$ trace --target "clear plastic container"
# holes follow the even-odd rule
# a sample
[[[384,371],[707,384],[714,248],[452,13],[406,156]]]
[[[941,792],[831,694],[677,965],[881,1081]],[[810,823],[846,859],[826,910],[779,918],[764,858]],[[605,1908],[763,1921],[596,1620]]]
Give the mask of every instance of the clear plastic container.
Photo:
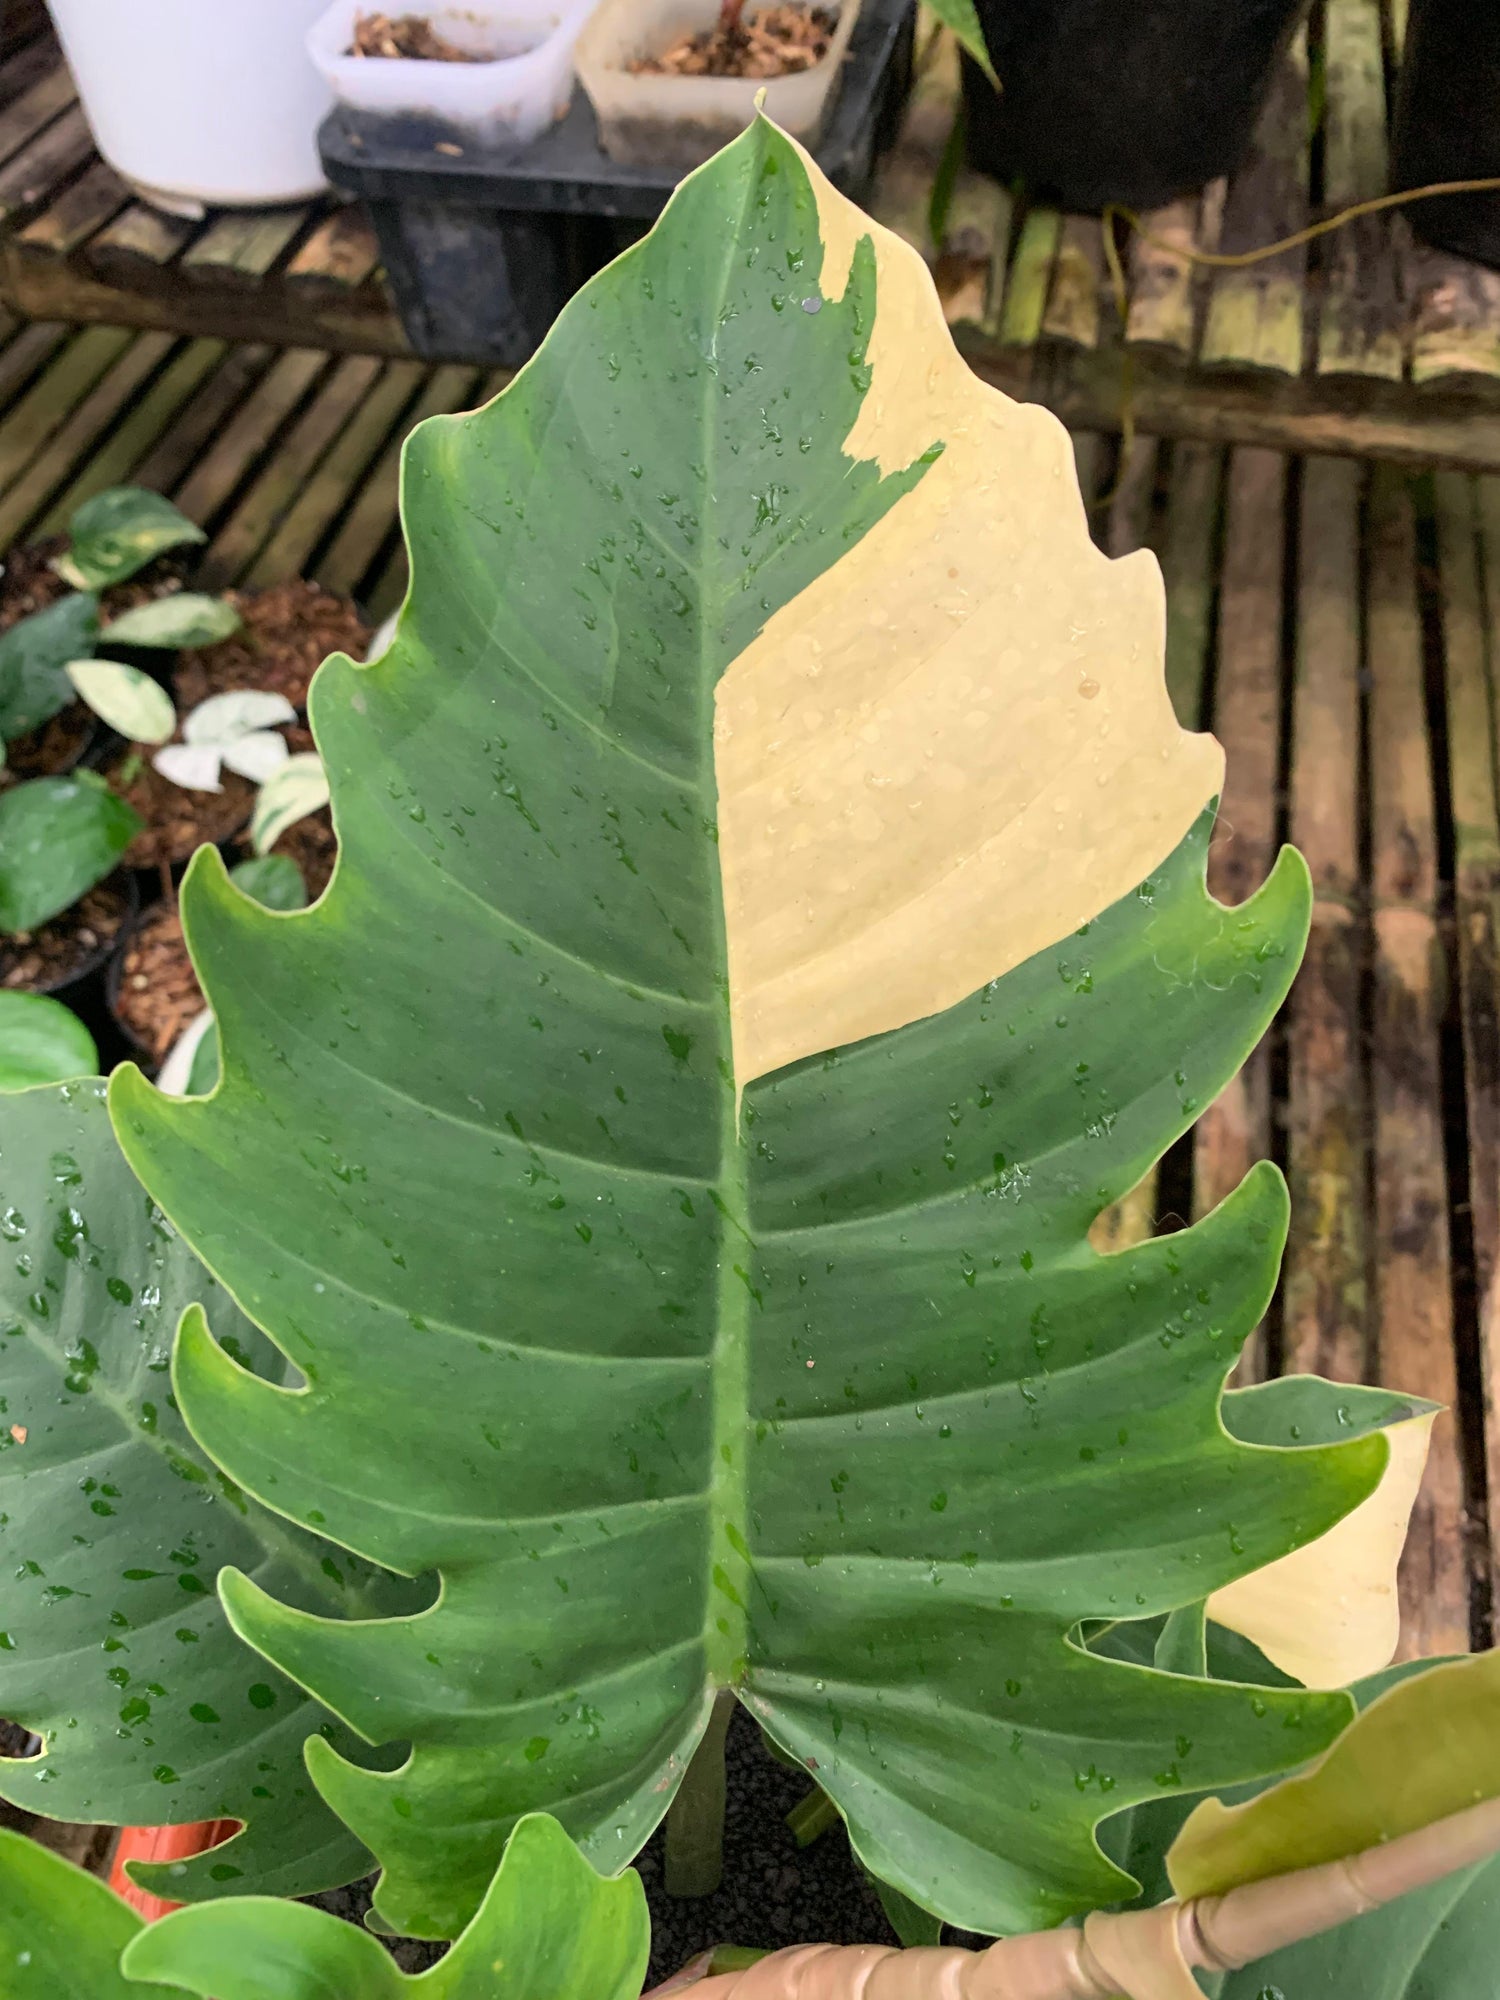
[[[820,139],[833,88],[859,11],[860,0],[842,0],[832,44],[822,62],[803,72],[772,80],[636,74],[626,66],[634,59],[660,52],[683,35],[711,29],[719,16],[719,0],[602,0],[576,49],[578,73],[597,115],[601,145],[610,158],[626,163],[688,169],[700,164],[743,131],[754,115],[758,93],[765,91],[765,114],[806,147]]]
[[[319,0],[98,0],[49,0],[50,10],[99,151],[113,168],[149,199],[175,212],[201,211],[201,205],[257,205],[307,199],[326,186],[316,146],[317,128],[332,102],[328,87],[307,59],[303,38],[319,11]]]
[[[397,12],[422,16],[443,39],[486,60],[460,63],[418,59],[353,57],[349,54],[358,15],[371,11],[372,0],[335,0],[307,35],[307,52],[340,102],[365,113],[423,117],[470,135],[478,144],[528,144],[567,112],[574,85],[574,43],[599,0],[461,0],[457,4],[405,4]]]

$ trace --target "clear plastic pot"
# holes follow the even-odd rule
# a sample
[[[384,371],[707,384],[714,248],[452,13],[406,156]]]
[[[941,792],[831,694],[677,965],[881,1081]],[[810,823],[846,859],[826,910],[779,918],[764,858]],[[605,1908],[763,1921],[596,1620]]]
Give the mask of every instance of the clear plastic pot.
[[[335,0],[307,34],[308,55],[339,101],[362,112],[429,119],[490,145],[528,144],[566,113],[574,85],[574,44],[598,0],[467,0],[467,4],[405,5],[401,11],[426,19],[443,39],[486,60],[467,62],[396,58],[363,58],[350,55],[357,16],[368,10],[369,0]]]
[[[719,16],[719,0],[602,0],[577,47],[578,74],[597,114],[601,146],[612,160],[690,170],[742,132],[754,116],[758,94],[765,91],[765,114],[801,143],[811,148],[820,140],[832,92],[859,12],[860,0],[842,0],[832,44],[822,61],[806,71],[771,80],[639,74],[626,67],[634,59],[659,53],[683,35],[711,29]]]

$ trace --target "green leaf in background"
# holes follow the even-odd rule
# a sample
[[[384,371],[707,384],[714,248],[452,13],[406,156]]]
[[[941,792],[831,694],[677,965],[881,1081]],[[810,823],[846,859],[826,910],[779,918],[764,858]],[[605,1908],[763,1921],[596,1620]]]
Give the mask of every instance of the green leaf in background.
[[[220,597],[184,592],[157,599],[124,612],[104,628],[100,636],[103,643],[174,649],[212,645],[238,631],[241,622],[236,611]]]
[[[973,0],[925,0],[927,11],[952,31],[961,46],[979,64],[991,81],[998,84],[976,8]]]
[[[309,899],[301,872],[295,861],[284,855],[269,854],[254,857],[236,865],[230,872],[229,879],[242,892],[267,909],[284,912],[306,908]]]
[[[482,2000],[638,2000],[649,1958],[649,1918],[640,1878],[632,1871],[615,1881],[601,1880],[555,1821],[538,1815],[521,1821],[513,1831],[497,1874],[470,1926],[438,1964],[418,1976],[402,1976],[378,1941],[345,1922],[304,1906],[247,1899],[170,1915],[138,1936],[124,1960],[131,1975],[220,2000]]]
[[[53,564],[59,574],[79,588],[101,590],[126,580],[167,549],[206,541],[206,534],[157,493],[137,487],[117,487],[97,494],[77,508],[69,523],[70,549]]]
[[[0,794],[0,933],[32,931],[66,909],[111,871],[143,823],[136,811],[92,772],[80,771],[66,777],[38,778]]]
[[[106,660],[70,662],[66,671],[74,689],[91,710],[129,742],[165,743],[175,731],[177,719],[171,697],[154,678],[134,666]]]
[[[47,996],[0,990],[0,1091],[15,1091],[96,1074],[98,1067],[97,1051],[90,1031],[68,1007]]]
[[[918,1905],[900,1891],[872,1876],[871,1882],[887,1919],[903,1946],[908,1947],[937,1945],[941,1943],[943,1927],[941,1920]]]
[[[0,1763],[0,1797],[53,1818],[149,1825],[227,1818],[248,1821],[249,1832],[193,1861],[137,1868],[141,1879],[180,1901],[225,1894],[235,1886],[299,1895],[351,1879],[369,1866],[363,1850],[314,1795],[302,1764],[303,1739],[329,1719],[230,1633],[213,1588],[218,1565],[234,1561],[310,1607],[380,1602],[379,1586],[354,1562],[254,1505],[205,1464],[174,1408],[167,1366],[175,1323],[188,1300],[205,1300],[222,1337],[251,1367],[268,1365],[269,1348],[149,1204],[118,1154],[99,1082],[89,1081],[7,1098],[0,1121],[0,1437],[0,1556],[6,1581],[0,1621],[0,1713],[45,1739],[37,1757]]]
[[[65,671],[69,663],[90,655],[97,637],[99,620],[97,599],[85,594],[71,596],[18,622],[0,634],[0,742],[9,742],[41,726],[74,700],[74,689]]]
[[[1348,1696],[1190,1680],[1094,1656],[1073,1638],[1079,1622],[1172,1612],[1321,1536],[1374,1490],[1391,1456],[1383,1437],[1275,1449],[1238,1443],[1219,1420],[1224,1381],[1273,1292],[1288,1203],[1268,1164],[1192,1230],[1099,1258],[1087,1232],[1233,1076],[1288,989],[1309,921],[1307,870],[1288,854],[1255,898],[1227,911],[1203,883],[1219,753],[1176,727],[1161,678],[1161,585],[1148,557],[1111,564],[1091,545],[1064,431],[982,385],[954,351],[922,262],[838,196],[764,120],[681,187],[654,233],[584,288],[513,386],[486,410],[415,431],[403,475],[413,583],[396,638],[377,666],[325,665],[311,707],[336,798],[341,866],[312,911],[273,917],[232,892],[214,850],[194,860],[181,907],[220,1033],[224,1075],[212,1099],[162,1100],[128,1067],[111,1084],[121,1145],[154,1197],[306,1379],[289,1391],[247,1374],[189,1314],[173,1376],[193,1435],[234,1478],[275,1508],[402,1573],[441,1572],[442,1598],[421,1616],[319,1620],[227,1572],[220,1587],[238,1630],[369,1739],[412,1743],[401,1770],[371,1775],[311,1742],[316,1783],[384,1863],[378,1914],[395,1929],[452,1936],[474,1911],[516,1819],[551,1811],[607,1871],[639,1850],[726,1686],[829,1793],[870,1871],[945,1920],[990,1933],[1033,1928],[1134,1891],[1096,1847],[1096,1824],[1128,1805],[1303,1764],[1350,1719]]]
[[[0,1828],[0,2000],[149,2000],[170,1990],[129,1980],[119,1970],[120,1953],[143,1928],[142,1919],[97,1878],[15,1831]]]

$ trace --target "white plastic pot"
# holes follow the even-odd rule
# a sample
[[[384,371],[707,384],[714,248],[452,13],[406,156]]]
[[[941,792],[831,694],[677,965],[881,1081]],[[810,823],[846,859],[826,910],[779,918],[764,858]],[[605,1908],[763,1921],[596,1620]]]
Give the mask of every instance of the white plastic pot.
[[[117,172],[162,206],[271,204],[306,199],[326,186],[316,146],[316,129],[332,102],[329,88],[308,59],[303,37],[327,0],[47,0],[99,151]]]
[[[758,93],[765,91],[765,114],[805,146],[814,147],[822,133],[832,91],[859,12],[860,0],[842,0],[832,43],[822,62],[803,72],[772,80],[637,74],[628,69],[632,59],[659,54],[683,35],[711,29],[719,16],[719,0],[603,0],[577,46],[577,71],[597,115],[601,145],[610,158],[626,163],[688,169],[700,164],[743,131],[754,115]]]
[[[598,0],[456,0],[454,5],[407,0],[395,12],[420,15],[447,41],[486,60],[464,63],[395,58],[363,58],[350,55],[357,15],[370,10],[370,0],[335,0],[306,36],[309,56],[340,102],[363,112],[430,118],[470,134],[481,144],[528,144],[567,112],[574,85],[574,43]]]

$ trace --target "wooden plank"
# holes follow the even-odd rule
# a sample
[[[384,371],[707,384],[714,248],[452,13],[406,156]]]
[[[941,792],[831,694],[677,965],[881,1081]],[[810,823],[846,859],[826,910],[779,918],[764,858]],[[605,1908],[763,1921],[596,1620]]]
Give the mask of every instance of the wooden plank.
[[[1216,249],[1226,189],[1222,181],[1203,197],[1185,198],[1143,216],[1144,234],[1132,234],[1129,259],[1130,295],[1125,337],[1129,344],[1159,347],[1186,358],[1193,352],[1196,334],[1196,299],[1199,286],[1198,270],[1183,251]]]
[[[293,285],[347,290],[361,285],[375,273],[380,263],[379,245],[369,216],[363,205],[351,203],[338,207],[310,233],[288,264],[285,278]]]
[[[1324,157],[1324,206],[1333,212],[1384,193],[1388,184],[1384,60],[1379,0],[1327,0],[1324,35],[1326,94]],[[1404,369],[1403,314],[1398,267],[1388,216],[1374,214],[1345,225],[1327,240],[1317,366],[1323,374],[1367,374],[1399,382]]]
[[[456,364],[434,369],[418,401],[387,446],[344,517],[332,542],[311,573],[329,589],[350,594],[356,593],[389,538],[398,518],[400,455],[411,429],[428,417],[471,407],[477,383],[477,371]]]
[[[71,329],[57,323],[35,323],[24,328],[12,338],[0,353],[0,409],[6,409],[59,350],[70,335]]]
[[[1269,872],[1277,852],[1282,686],[1281,639],[1287,461],[1279,454],[1239,449],[1230,458],[1226,502],[1226,527],[1218,627],[1218,657],[1212,721],[1227,758],[1225,785],[1207,864],[1210,890],[1222,901],[1236,905],[1257,891]],[[1200,1121],[1194,1132],[1194,1212],[1200,1216],[1218,1204],[1271,1149],[1271,1059],[1269,1041],[1263,1041]],[[1267,1364],[1263,1338],[1256,1335],[1247,1345],[1241,1365],[1241,1380],[1263,1380]]]
[[[97,442],[160,366],[175,343],[168,334],[121,335],[126,344],[118,359],[21,474],[0,493],[0,548],[22,538],[59,489],[66,485],[88,458]]]
[[[1048,337],[1088,349],[1098,345],[1101,327],[1101,286],[1105,280],[1105,259],[1100,222],[1097,217],[1071,214],[1062,217],[1056,255],[1044,309],[1041,332]]]
[[[137,465],[131,474],[134,481],[157,491],[172,492],[182,482],[205,449],[219,436],[224,426],[271,363],[271,349],[247,343],[227,350],[227,356]]]
[[[389,362],[296,499],[277,530],[244,575],[248,585],[264,584],[303,575],[317,546],[325,539],[337,515],[343,510],[421,384],[426,370],[419,362]],[[361,364],[345,363],[351,370]]]
[[[1165,528],[1160,554],[1167,599],[1166,680],[1175,711],[1184,728],[1202,729],[1207,712],[1208,671],[1212,652],[1215,581],[1215,545],[1224,479],[1225,456],[1216,446],[1181,441],[1173,449]]]
[[[94,154],[93,140],[81,109],[75,106],[67,110],[0,169],[0,223],[13,224],[45,201],[58,184]]]
[[[200,525],[208,528],[284,423],[323,373],[328,357],[314,350],[292,349],[281,355],[226,425],[207,454],[196,463],[172,496],[183,512]]]
[[[0,493],[10,487],[105,374],[132,340],[131,334],[125,330],[96,328],[80,333],[67,344],[6,417],[0,432]]]
[[[1103,544],[1110,557],[1118,558],[1152,546],[1154,502],[1161,454],[1159,442],[1149,437],[1134,438],[1119,469],[1105,520]]]
[[[130,201],[129,189],[109,165],[98,159],[21,232],[22,240],[33,249],[59,255],[67,255],[92,236]]]
[[[1500,1498],[1500,809],[1496,762],[1496,675],[1500,653],[1500,484],[1487,480],[1476,494],[1464,476],[1447,474],[1436,480],[1450,789],[1455,843],[1454,888],[1464,1066],[1468,1188],[1473,1250],[1477,1348],[1483,1407],[1484,1455],[1492,1525]],[[1492,1529],[1489,1553],[1492,1602],[1500,1579],[1500,1556]],[[1482,533],[1482,571],[1475,536],[1476,525]]]
[[[1040,206],[1027,210],[1006,279],[998,337],[1002,348],[1033,349],[1042,329],[1052,267],[1061,235],[1061,219],[1056,209]]]
[[[235,584],[246,575],[258,553],[282,520],[330,446],[358,408],[380,370],[381,363],[373,357],[350,357],[337,364],[306,410],[298,418],[211,541],[200,562],[198,575],[207,589]]]
[[[948,212],[944,241],[934,265],[934,278],[949,326],[972,325],[993,336],[998,329],[1013,208],[1010,193],[987,176],[963,167],[958,174]]]
[[[223,213],[183,255],[180,261],[184,274],[195,282],[249,284],[265,276],[307,223],[311,210],[304,206],[285,209],[253,209]]]
[[[69,259],[37,254],[14,238],[3,244],[0,279],[4,302],[29,317],[169,331],[180,336],[201,336],[411,358],[411,348],[382,287],[373,284],[354,289],[291,285],[277,272],[260,281],[240,277],[221,282],[204,272],[192,279],[176,265],[138,267],[133,278],[99,278],[89,263],[95,244]]]
[[[1236,253],[1276,242],[1306,224],[1309,163],[1308,106],[1305,38],[1300,32],[1277,71],[1246,162],[1229,189],[1221,240],[1222,251]],[[1297,376],[1303,363],[1303,300],[1307,258],[1305,246],[1244,268],[1218,271],[1213,281],[1200,357],[1208,365],[1246,367]]]
[[[226,350],[223,342],[204,340],[184,344],[145,393],[133,402],[126,416],[103,444],[89,454],[86,466],[56,498],[33,530],[40,538],[63,532],[74,510],[93,494],[115,485],[132,482],[137,467],[201,385],[221,363]]]
[[[1385,1384],[1458,1408],[1439,1049],[1447,970],[1436,921],[1437,855],[1433,785],[1423,684],[1423,644],[1417,596],[1415,526],[1411,498],[1402,474],[1377,467],[1371,482],[1366,616],[1369,718],[1374,968],[1371,1061],[1374,1118],[1374,1299],[1380,1378]],[[1467,1650],[1470,1634],[1464,1479],[1455,1416],[1439,1418],[1427,1470],[1414,1512],[1400,1576],[1403,1657]]]
[[[65,70],[57,46],[49,33],[39,36],[19,46],[9,45],[8,14],[0,30],[8,42],[0,59],[0,110],[8,109],[46,76]],[[64,87],[71,87],[70,76]]]
[[[142,282],[147,273],[154,274],[172,262],[199,231],[201,225],[185,218],[167,215],[143,203],[133,203],[103,229],[88,245],[82,255],[90,269],[119,282]]]
[[[1411,302],[1411,379],[1418,386],[1458,377],[1472,386],[1500,388],[1500,273],[1418,242],[1402,223],[1397,226],[1408,242],[1404,260],[1406,288]]]
[[[59,61],[0,114],[0,162],[9,160],[26,146],[77,99],[71,75],[65,64]]]
[[[1323,378],[1184,367],[1172,357],[1134,347],[1128,397],[1136,428],[1154,435],[1226,444],[1251,444],[1294,453],[1318,452],[1378,458],[1423,467],[1437,463],[1484,473],[1500,472],[1500,399],[1480,399],[1458,387],[1438,385],[1414,397],[1407,386],[1369,377]],[[1127,397],[1122,350],[1107,342],[1094,351],[1058,346],[1049,349],[1046,369],[1035,369],[1031,350],[1006,349],[994,342],[961,338],[962,352],[978,374],[1012,396],[1044,403],[1069,427],[1118,429]]]
[[[1291,1194],[1291,1225],[1284,1271],[1282,1346],[1284,1373],[1318,1373],[1346,1383],[1369,1379],[1372,1351],[1367,1278],[1368,1256],[1369,1117],[1361,1033],[1363,955],[1366,932],[1362,906],[1360,836],[1361,753],[1360,502],[1363,471],[1352,461],[1313,458],[1304,465],[1299,538],[1290,785],[1290,836],[1308,863],[1315,891],[1309,945],[1287,1008],[1288,1081],[1287,1170]]]

